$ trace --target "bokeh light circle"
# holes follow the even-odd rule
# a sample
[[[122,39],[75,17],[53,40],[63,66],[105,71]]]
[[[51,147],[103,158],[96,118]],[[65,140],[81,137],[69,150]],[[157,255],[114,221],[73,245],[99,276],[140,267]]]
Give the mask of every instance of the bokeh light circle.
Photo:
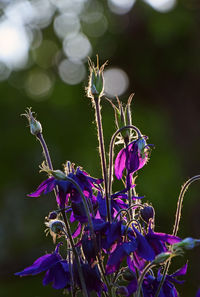
[[[61,38],[65,38],[66,35],[69,36],[73,34],[77,34],[79,32],[80,28],[80,23],[79,19],[77,15],[73,13],[64,13],[62,14],[57,16],[54,21],[54,29],[58,37],[59,36]]]
[[[104,90],[106,94],[112,97],[122,95],[127,89],[129,85],[129,79],[127,74],[126,73],[126,72],[119,68],[112,68],[105,70],[104,75],[105,82],[105,86]]]
[[[59,73],[60,76],[63,81],[68,84],[73,85],[77,84],[84,80],[84,79],[86,75],[86,70],[85,65],[81,62],[76,61],[76,62],[71,61],[67,59],[66,59],[62,61],[61,62],[58,67]]]
[[[87,37],[84,34],[80,33],[75,36],[71,38],[65,38],[65,39],[63,43],[63,49],[65,53],[68,57],[69,58],[73,60],[82,60],[84,59],[91,54],[92,48],[90,42]]]
[[[176,0],[143,0],[151,6],[156,10],[160,12],[167,12],[174,8],[175,4],[176,4]]]
[[[135,0],[108,0],[108,4],[111,11],[117,14],[125,14],[129,12],[132,8],[135,2]]]

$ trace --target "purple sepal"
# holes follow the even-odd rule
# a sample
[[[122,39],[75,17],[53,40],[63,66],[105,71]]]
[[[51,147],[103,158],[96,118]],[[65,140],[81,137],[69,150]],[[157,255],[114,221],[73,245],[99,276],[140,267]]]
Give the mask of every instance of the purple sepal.
[[[36,190],[36,191],[32,193],[27,195],[29,197],[39,197],[42,193],[45,194],[46,194],[52,191],[55,187],[55,178],[53,177],[50,178],[42,182]]]
[[[142,234],[135,228],[133,224],[132,225],[133,229],[136,234],[138,243],[137,254],[141,257],[148,261],[152,261],[155,257],[155,253],[151,246],[150,246],[148,242]]]
[[[62,289],[70,285],[70,277],[69,266],[66,260],[62,260],[54,265],[54,266],[47,271],[43,280],[43,285],[46,285],[52,282],[53,283],[52,286],[54,289]]]

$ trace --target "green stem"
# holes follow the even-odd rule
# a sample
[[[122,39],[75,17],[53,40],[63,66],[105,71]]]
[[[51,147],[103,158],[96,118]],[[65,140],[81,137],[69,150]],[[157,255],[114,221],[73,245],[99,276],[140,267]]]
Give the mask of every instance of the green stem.
[[[200,175],[195,175],[197,176],[194,176],[185,182],[182,187],[180,192],[177,204],[176,214],[175,217],[175,222],[172,235],[175,236],[177,235],[179,227],[181,217],[181,213],[183,201],[184,196],[189,186],[194,182],[198,180],[200,180]],[[162,278],[156,293],[154,297],[158,297],[160,293],[160,291],[163,285],[169,268],[171,261],[168,261],[165,265],[164,267],[163,274]]]
[[[70,242],[73,253],[75,257],[76,262],[78,271],[81,284],[82,289],[83,291],[83,295],[86,297],[88,297],[85,281],[84,279],[82,270],[80,262],[76,248],[72,237],[70,227],[66,214],[64,210],[61,211],[63,218],[63,219],[65,223],[66,228],[68,237]]]
[[[142,288],[142,284],[145,276],[148,271],[151,267],[155,266],[155,264],[151,263],[149,263],[144,269],[140,277],[139,278],[138,283],[138,287],[136,292],[135,297],[140,297],[140,292]]]
[[[40,143],[42,147],[45,158],[49,168],[52,170],[53,170],[52,162],[50,156],[48,148],[44,138],[43,137],[42,133],[38,133],[36,137],[37,137],[40,142]]]
[[[200,180],[200,175],[195,175],[197,176],[194,176],[185,182],[185,183],[182,187],[181,192],[180,192],[177,204],[177,208],[175,218],[175,222],[173,230],[173,235],[176,236],[179,228],[179,226],[181,215],[182,205],[184,196],[189,186],[194,182],[198,180]]]
[[[94,97],[95,108],[96,114],[96,120],[98,132],[99,148],[101,163],[102,173],[104,181],[104,191],[106,200],[107,216],[108,221],[111,222],[111,216],[110,205],[110,201],[109,203],[110,198],[108,194],[108,179],[107,170],[106,157],[105,150],[103,133],[102,122],[101,114],[100,109],[100,98],[98,97]]]
[[[71,247],[73,251],[77,265],[77,267],[81,284],[83,292],[84,297],[88,297],[87,291],[84,279],[80,262],[76,248],[73,240],[70,228],[66,215],[64,208],[63,210],[61,210],[61,211],[66,228],[68,237],[70,242]],[[41,133],[39,133],[38,132],[37,137],[39,140],[43,149],[43,152],[47,163],[50,169],[53,170],[53,167],[51,159],[47,145]],[[56,197],[57,190],[54,191]]]

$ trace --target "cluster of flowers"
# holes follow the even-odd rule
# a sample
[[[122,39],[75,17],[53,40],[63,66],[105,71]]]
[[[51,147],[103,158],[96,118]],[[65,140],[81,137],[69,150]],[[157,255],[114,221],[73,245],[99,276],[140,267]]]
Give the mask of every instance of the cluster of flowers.
[[[97,179],[92,177],[80,167],[76,167],[68,161],[65,165],[63,171],[53,169],[47,146],[42,134],[42,126],[35,118],[32,112],[28,108],[26,115],[29,121],[31,132],[41,143],[46,160],[41,167],[41,171],[47,172],[48,178],[40,184],[36,191],[27,196],[32,197],[38,197],[43,194],[47,194],[54,191],[56,198],[58,209],[51,212],[48,216],[46,223],[54,242],[58,241],[54,252],[40,257],[30,266],[15,274],[20,276],[35,275],[46,271],[43,281],[44,286],[51,283],[54,289],[64,289],[66,293],[74,297],[81,291],[82,296],[87,297],[94,291],[99,296],[113,297],[117,296],[152,297],[177,297],[178,293],[175,287],[175,283],[183,283],[176,278],[186,274],[187,264],[172,274],[168,274],[168,269],[172,258],[183,254],[184,250],[194,248],[200,241],[189,237],[183,240],[177,236],[181,214],[181,208],[184,194],[189,185],[194,181],[200,179],[199,175],[192,178],[185,183],[179,197],[175,224],[173,234],[168,234],[155,232],[155,211],[151,204],[143,203],[143,197],[137,196],[136,191],[135,178],[137,173],[148,161],[151,147],[147,143],[147,137],[142,135],[139,129],[132,125],[130,106],[132,97],[131,95],[125,108],[119,100],[117,106],[110,101],[114,109],[117,129],[111,140],[109,155],[109,165],[108,167],[104,145],[100,105],[104,87],[103,71],[105,64],[100,69],[97,60],[97,68],[90,60],[90,74],[88,90],[88,97],[91,98],[95,109],[99,143],[99,148],[103,179]],[[118,180],[122,180],[123,188],[116,192],[112,193],[113,171]],[[113,163],[114,148],[116,144],[123,144],[123,148],[119,151]],[[64,241],[62,256],[59,251]],[[200,290],[196,295],[200,297]]]

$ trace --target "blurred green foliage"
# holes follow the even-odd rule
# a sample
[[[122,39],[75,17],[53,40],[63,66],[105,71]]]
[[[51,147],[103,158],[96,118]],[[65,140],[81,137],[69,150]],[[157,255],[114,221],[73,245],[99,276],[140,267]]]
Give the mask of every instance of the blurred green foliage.
[[[189,4],[180,0],[171,12],[159,13],[142,1],[137,1],[131,10],[125,15],[116,15],[110,11],[106,1],[101,1],[108,21],[108,29],[102,36],[91,38],[94,56],[98,53],[102,62],[108,59],[110,66],[122,68],[129,76],[129,88],[122,97],[125,102],[132,91],[136,93],[132,106],[134,123],[144,134],[149,136],[149,143],[155,144],[150,161],[138,174],[137,183],[137,192],[154,205],[156,212],[156,230],[160,232],[171,232],[173,224],[178,194],[182,184],[187,178],[200,173],[200,143],[198,135],[200,134],[200,103],[199,99],[200,55],[199,21],[200,17],[200,9],[194,0]],[[36,58],[30,68],[13,72],[9,79],[0,83],[1,104],[1,186],[0,215],[1,219],[0,230],[0,261],[1,265],[0,296],[5,297],[30,297],[61,296],[63,292],[43,287],[41,283],[41,276],[20,279],[12,275],[30,264],[46,251],[51,252],[53,248],[52,240],[44,234],[44,217],[56,206],[53,195],[36,199],[27,198],[26,194],[31,192],[45,178],[45,174],[38,174],[38,167],[43,160],[39,144],[30,133],[25,119],[20,117],[26,107],[32,106],[43,127],[44,136],[48,144],[55,169],[62,169],[62,165],[67,159],[81,166],[92,175],[97,177],[101,175],[97,153],[97,140],[93,109],[89,100],[85,95],[85,88],[87,84],[87,77],[82,83],[75,85],[68,85],[60,79],[54,67],[46,67],[57,48],[61,48],[61,43],[57,40],[51,24],[43,30],[43,39],[48,40],[49,44],[43,44],[33,53]],[[199,229],[200,225],[199,184],[194,184],[186,195],[179,235],[184,238],[188,236],[199,237]],[[185,285],[180,288],[180,297],[194,296],[200,283],[199,268],[200,261],[198,248],[187,254],[185,259],[180,259],[180,266],[189,258],[189,269]],[[24,84],[30,72],[42,70],[53,76],[53,85],[50,93],[41,97],[34,97],[27,93]],[[106,101],[102,103],[102,110],[105,141],[107,148],[112,134],[115,130],[114,115],[109,103]],[[116,183],[115,188],[121,187]]]

